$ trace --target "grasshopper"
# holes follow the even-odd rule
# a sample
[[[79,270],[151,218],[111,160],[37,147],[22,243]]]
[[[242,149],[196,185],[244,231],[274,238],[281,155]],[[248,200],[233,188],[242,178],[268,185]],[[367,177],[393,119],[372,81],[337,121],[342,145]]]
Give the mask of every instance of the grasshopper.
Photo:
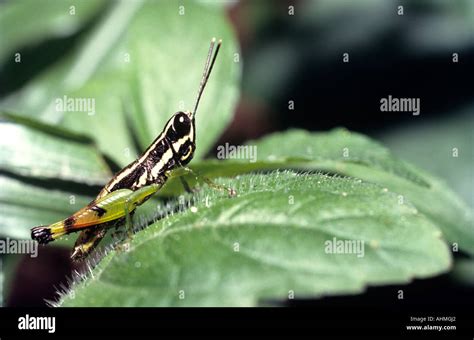
[[[31,229],[31,238],[42,244],[46,244],[70,233],[80,231],[80,235],[76,241],[70,258],[77,261],[86,258],[104,237],[108,229],[126,224],[129,237],[132,236],[131,220],[136,208],[145,202],[165,184],[168,178],[173,177],[173,171],[182,168],[187,171],[193,171],[185,167],[193,157],[196,146],[195,141],[195,117],[201,96],[206,85],[221,45],[221,40],[218,41],[214,52],[216,41],[214,37],[211,42],[195,104],[193,111],[177,112],[169,119],[160,135],[151,144],[140,157],[121,170],[108,182],[95,199],[86,206],[64,220],[49,225],[38,226]],[[205,178],[206,182],[214,187],[223,188]],[[189,191],[189,187],[181,176],[184,187]],[[230,196],[235,194],[232,189],[224,188],[229,191]]]

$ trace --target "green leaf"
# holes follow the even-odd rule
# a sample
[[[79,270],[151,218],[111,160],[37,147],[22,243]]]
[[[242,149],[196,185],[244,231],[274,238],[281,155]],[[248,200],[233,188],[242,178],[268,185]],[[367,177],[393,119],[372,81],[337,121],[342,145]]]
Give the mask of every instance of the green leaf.
[[[53,126],[46,125],[30,119],[4,113],[0,113],[0,159],[0,171],[6,171],[24,176],[32,176],[38,178],[70,181],[92,185],[104,184],[111,175],[109,168],[96,148],[92,140],[87,138]]]
[[[440,180],[412,165],[397,158],[385,147],[365,136],[342,129],[337,129],[330,132],[312,133],[302,130],[293,130],[268,136],[259,141],[249,142],[248,145],[256,147],[258,160],[252,163],[248,160],[228,160],[223,162],[213,161],[192,163],[192,168],[197,172],[208,177],[229,176],[261,170],[290,168],[308,170],[318,170],[358,178],[381,185],[388,190],[399,194],[398,199],[402,202],[407,200],[440,227],[449,242],[458,244],[460,248],[470,254],[474,254],[474,221],[472,213],[468,206]],[[171,181],[160,194],[169,195],[180,193],[179,181]],[[192,176],[187,176],[187,182],[194,183]]]
[[[464,109],[451,112],[444,117],[396,128],[379,136],[381,140],[395,155],[416,165],[431,173],[444,179],[449,186],[464,199],[469,206],[474,210],[474,196],[472,192],[472,183],[474,183],[474,152],[471,151],[474,144],[474,137],[472,130],[474,123],[474,105],[469,105]]]
[[[162,130],[165,122],[178,110],[192,110],[199,86],[211,37],[222,38],[223,44],[199,108],[197,116],[197,144],[196,159],[202,158],[220,135],[231,119],[239,91],[240,63],[234,61],[234,55],[239,52],[234,34],[221,6],[198,4],[192,1],[181,2],[185,9],[185,15],[180,15],[178,5],[172,2],[117,2],[85,39],[75,52],[59,62],[53,68],[2,103],[3,107],[15,112],[38,116],[51,123],[58,123],[67,128],[95,139],[101,151],[121,166],[125,165],[134,160],[137,154],[145,149]],[[94,100],[95,109],[63,112],[57,106],[57,100],[63,100],[64,96]]]
[[[130,51],[137,60],[133,64],[134,85],[132,89],[135,108],[133,118],[136,125],[141,147],[146,148],[168,120],[172,113],[181,110],[193,110],[211,37],[215,37],[223,41],[216,63],[202,98],[197,114],[197,150],[194,158],[199,159],[206,154],[230,121],[237,100],[240,71],[240,64],[234,61],[234,54],[239,52],[236,40],[232,30],[224,15],[224,7],[199,6],[192,2],[184,2],[185,15],[180,16],[176,6],[157,6],[148,2],[131,26],[130,37],[148,36],[148,40],[130,38]],[[176,48],[178,41],[186,41],[186,43]],[[162,37],[157,45],[155,36]],[[158,16],[160,24],[156,25]],[[174,35],[168,34],[171,29]],[[194,28],[199,25],[199,30]]]
[[[233,33],[220,8],[200,6],[190,2],[184,3],[186,15],[180,16],[176,5],[157,2],[147,2],[137,13],[130,24],[122,46],[118,49],[111,52],[113,59],[123,70],[123,77],[116,71],[110,73],[106,80],[102,81],[106,76],[99,74],[86,87],[73,94],[78,97],[94,97],[97,103],[96,114],[85,119],[79,114],[66,114],[64,123],[75,130],[95,135],[104,152],[124,165],[135,158],[136,154],[131,143],[124,147],[132,152],[124,154],[123,144],[115,140],[129,133],[132,127],[132,135],[137,137],[140,151],[144,150],[161,131],[166,122],[174,112],[181,110],[192,110],[201,78],[210,41],[212,37],[222,38],[223,44],[197,114],[197,144],[196,159],[202,158],[208,151],[230,121],[237,98],[240,64],[233,62],[234,54],[238,51]],[[124,117],[120,127],[118,123],[121,111],[129,112],[128,118]],[[178,41],[187,41],[177,48]],[[209,19],[202,21],[203,16]]]
[[[75,43],[75,48],[69,51],[45,72],[40,74],[18,91],[12,94],[0,103],[1,107],[5,110],[21,114],[37,117],[48,123],[57,123],[62,119],[63,113],[55,108],[55,101],[67,93],[77,90],[86,84],[89,79],[97,72],[105,72],[111,69],[117,68],[117,63],[106,60],[108,53],[117,43],[137,9],[141,6],[141,1],[121,1],[112,3],[108,10],[104,10],[98,23],[91,27],[89,33],[81,37],[81,41]],[[74,16],[64,16],[62,12],[52,11],[50,21],[62,21],[61,26],[73,25],[75,21]],[[34,16],[37,6],[32,2],[28,2],[24,9]],[[27,61],[19,64],[26,68],[30,65]]]
[[[91,276],[73,286],[71,291],[62,297],[61,306],[224,306],[253,305],[273,299],[286,300],[291,290],[297,298],[322,295],[360,292],[368,284],[400,283],[445,272],[449,267],[452,259],[437,227],[408,203],[400,204],[396,195],[377,186],[354,179],[332,177],[316,174],[299,175],[289,172],[277,172],[266,175],[245,175],[225,183],[236,188],[239,196],[227,199],[222,193],[203,188],[192,202],[192,208],[163,219],[135,235],[127,252],[111,251],[92,272]],[[334,240],[364,241],[364,252],[340,254],[328,253],[328,246]]]
[[[328,133],[310,133],[299,130],[295,130],[270,136],[257,143],[258,156],[259,160],[268,161],[286,161],[290,163],[296,160],[309,162],[305,168],[322,170],[363,179],[384,186],[389,190],[400,194],[399,200],[409,200],[418,209],[440,227],[449,242],[459,244],[460,248],[469,253],[474,255],[474,234],[472,213],[465,203],[440,180],[417,168],[393,156],[389,150],[365,136],[345,130],[339,129]]]
[[[2,49],[0,49],[0,64],[3,64],[7,57],[14,58],[14,53],[19,52],[27,45],[37,44],[48,39],[58,38],[62,38],[73,35],[81,29],[85,23],[93,17],[104,6],[105,0],[98,1],[94,0],[82,1],[75,4],[53,0],[42,0],[39,7],[37,0],[21,0],[21,1],[0,2],[0,29],[2,40]],[[74,15],[71,15],[71,6],[74,5]],[[26,59],[22,62],[28,62]]]

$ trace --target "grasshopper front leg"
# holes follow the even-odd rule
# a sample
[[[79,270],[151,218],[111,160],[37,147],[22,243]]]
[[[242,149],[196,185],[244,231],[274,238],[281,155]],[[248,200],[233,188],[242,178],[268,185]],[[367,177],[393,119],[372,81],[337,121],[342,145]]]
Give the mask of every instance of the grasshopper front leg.
[[[227,187],[216,183],[209,178],[205,176],[200,175],[190,168],[184,166],[172,171],[167,174],[168,178],[172,178],[179,177],[184,187],[187,192],[192,192],[192,189],[190,189],[188,184],[182,176],[187,174],[191,174],[198,180],[200,177],[210,188],[221,191],[226,191],[230,197],[236,196],[237,194],[236,190],[230,187]]]

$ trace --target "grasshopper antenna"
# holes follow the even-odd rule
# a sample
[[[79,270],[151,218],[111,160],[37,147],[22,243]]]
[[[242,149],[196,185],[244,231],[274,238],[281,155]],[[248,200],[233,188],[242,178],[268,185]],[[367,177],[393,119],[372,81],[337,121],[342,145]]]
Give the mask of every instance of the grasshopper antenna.
[[[214,37],[211,41],[209,50],[205,65],[204,70],[199,89],[196,101],[193,112],[191,114],[191,118],[194,118],[196,112],[203,92],[206,85],[214,64],[222,42],[220,38],[217,44],[214,54],[213,53],[216,40]]]

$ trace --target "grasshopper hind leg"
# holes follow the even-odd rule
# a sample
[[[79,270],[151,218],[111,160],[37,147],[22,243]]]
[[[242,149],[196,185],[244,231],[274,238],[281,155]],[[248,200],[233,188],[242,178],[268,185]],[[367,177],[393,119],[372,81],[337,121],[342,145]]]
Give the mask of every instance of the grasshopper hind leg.
[[[95,249],[97,245],[104,237],[108,229],[114,227],[119,227],[125,224],[127,236],[125,244],[116,246],[116,249],[126,248],[133,234],[133,227],[132,220],[136,207],[142,204],[161,188],[162,184],[151,184],[151,185],[141,188],[133,192],[131,190],[123,205],[124,213],[123,217],[88,228],[82,231],[75,244],[72,257],[73,260],[79,260],[84,258],[90,254]]]
[[[100,241],[104,238],[106,234],[106,230],[104,228],[96,227],[90,229],[84,230],[81,232],[78,238],[75,243],[71,257],[72,261],[79,261],[85,258],[96,248]]]

